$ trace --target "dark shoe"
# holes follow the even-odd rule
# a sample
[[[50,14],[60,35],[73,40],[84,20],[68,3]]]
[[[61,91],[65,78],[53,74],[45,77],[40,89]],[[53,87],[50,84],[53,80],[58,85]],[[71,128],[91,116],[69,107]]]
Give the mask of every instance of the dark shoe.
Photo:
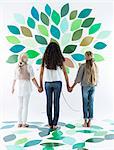
[[[22,127],[22,124],[18,124],[18,128]]]
[[[22,127],[24,128],[28,128],[30,126],[27,124],[23,124]]]

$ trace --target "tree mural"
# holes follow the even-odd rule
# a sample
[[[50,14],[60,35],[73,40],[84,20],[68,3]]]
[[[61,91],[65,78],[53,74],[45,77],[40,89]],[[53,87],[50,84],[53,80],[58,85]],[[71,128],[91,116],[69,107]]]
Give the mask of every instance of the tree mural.
[[[60,11],[61,12],[58,12],[50,7],[47,3],[45,7],[45,12],[40,12],[33,6],[31,10],[31,15],[27,18],[25,19],[23,15],[19,14],[14,15],[15,19],[18,24],[18,26],[14,25],[7,25],[8,29],[12,35],[10,35],[6,36],[7,39],[9,43],[13,44],[13,46],[11,46],[9,50],[11,51],[12,55],[8,56],[7,63],[16,63],[18,60],[18,55],[23,52],[26,52],[29,58],[34,60],[34,62],[38,65],[40,65],[42,61],[42,57],[44,52],[47,45],[50,41],[54,41],[59,43],[62,51],[64,55],[66,67],[68,72],[70,68],[74,68],[78,62],[82,62],[85,59],[84,54],[86,50],[94,51],[94,58],[96,62],[104,61],[104,57],[100,54],[100,50],[103,50],[107,45],[103,40],[109,36],[111,32],[106,30],[107,31],[102,31],[101,28],[101,23],[96,23],[95,21],[95,17],[91,17],[90,14],[91,16],[92,9],[88,8],[86,8],[80,11],[76,10],[71,10],[70,12],[69,3],[63,5]]]

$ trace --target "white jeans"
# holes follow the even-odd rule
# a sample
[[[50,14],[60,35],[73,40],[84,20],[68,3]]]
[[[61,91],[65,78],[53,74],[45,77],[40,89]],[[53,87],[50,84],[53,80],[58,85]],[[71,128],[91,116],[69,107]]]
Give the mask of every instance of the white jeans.
[[[28,111],[28,107],[30,96],[31,95],[28,95],[24,96],[18,96],[18,101],[19,105],[18,112],[18,123],[21,124],[21,123],[25,124],[27,121]]]

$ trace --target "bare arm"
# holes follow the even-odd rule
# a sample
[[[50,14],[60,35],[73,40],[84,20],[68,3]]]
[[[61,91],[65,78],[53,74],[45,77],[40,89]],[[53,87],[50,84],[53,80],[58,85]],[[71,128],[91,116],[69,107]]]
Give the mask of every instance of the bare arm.
[[[39,88],[38,82],[37,81],[34,77],[32,80],[32,81],[37,88]]]
[[[12,91],[12,95],[14,92],[15,88],[16,80],[13,80]]]
[[[42,92],[43,90],[43,80],[44,68],[45,67],[41,66],[40,73],[40,85],[39,92]]]

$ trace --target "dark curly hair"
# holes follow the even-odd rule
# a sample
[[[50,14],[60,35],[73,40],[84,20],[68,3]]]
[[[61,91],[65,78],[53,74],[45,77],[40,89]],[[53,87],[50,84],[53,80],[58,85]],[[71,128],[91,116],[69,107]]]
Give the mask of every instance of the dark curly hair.
[[[44,67],[44,64],[48,70],[49,69],[56,70],[58,66],[62,67],[63,63],[65,60],[65,59],[61,52],[59,44],[58,44],[54,42],[50,42],[47,47],[44,54],[42,62],[42,66]]]

